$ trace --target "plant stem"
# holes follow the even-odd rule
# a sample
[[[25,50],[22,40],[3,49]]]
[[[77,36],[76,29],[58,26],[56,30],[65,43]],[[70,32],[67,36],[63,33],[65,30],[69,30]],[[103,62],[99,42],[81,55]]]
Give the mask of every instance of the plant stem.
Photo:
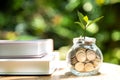
[[[86,31],[87,25],[86,27],[85,25],[84,35],[83,33],[84,39],[85,41]]]

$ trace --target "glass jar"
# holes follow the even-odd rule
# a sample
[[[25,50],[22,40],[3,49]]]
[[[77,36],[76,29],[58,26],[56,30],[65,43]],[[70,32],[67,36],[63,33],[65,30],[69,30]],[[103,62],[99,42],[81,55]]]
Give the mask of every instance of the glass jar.
[[[72,73],[78,76],[88,76],[97,74],[101,64],[103,61],[103,57],[100,49],[96,46],[95,41],[96,43],[96,39],[95,38],[87,37],[83,38],[85,37],[77,37],[79,38],[74,38],[73,41],[73,45],[70,49],[68,53],[66,58],[67,62],[69,68]]]

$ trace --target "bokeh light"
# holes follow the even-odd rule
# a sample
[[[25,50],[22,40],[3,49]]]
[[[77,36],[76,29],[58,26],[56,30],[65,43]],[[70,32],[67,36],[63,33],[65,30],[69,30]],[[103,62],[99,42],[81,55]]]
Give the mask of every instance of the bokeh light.
[[[113,31],[111,36],[114,41],[119,41],[120,39],[120,31]]]

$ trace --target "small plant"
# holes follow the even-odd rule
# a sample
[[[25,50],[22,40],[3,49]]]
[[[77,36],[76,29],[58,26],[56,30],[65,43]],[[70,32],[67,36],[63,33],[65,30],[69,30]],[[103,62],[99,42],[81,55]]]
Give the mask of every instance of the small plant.
[[[84,16],[81,12],[78,12],[79,22],[74,22],[80,25],[84,30],[83,36],[85,40],[86,32],[87,27],[88,27],[92,24],[98,21],[104,17],[104,16],[99,17],[95,19],[90,22],[87,21],[89,20],[88,16]]]

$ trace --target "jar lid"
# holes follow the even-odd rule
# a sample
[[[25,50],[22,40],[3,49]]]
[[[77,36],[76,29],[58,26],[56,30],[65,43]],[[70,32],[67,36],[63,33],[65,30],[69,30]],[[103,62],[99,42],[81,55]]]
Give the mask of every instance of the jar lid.
[[[92,37],[84,37],[86,38],[82,37],[76,37],[78,38],[73,38],[73,43],[84,43],[82,42],[89,43],[95,43],[96,41],[96,39]]]

